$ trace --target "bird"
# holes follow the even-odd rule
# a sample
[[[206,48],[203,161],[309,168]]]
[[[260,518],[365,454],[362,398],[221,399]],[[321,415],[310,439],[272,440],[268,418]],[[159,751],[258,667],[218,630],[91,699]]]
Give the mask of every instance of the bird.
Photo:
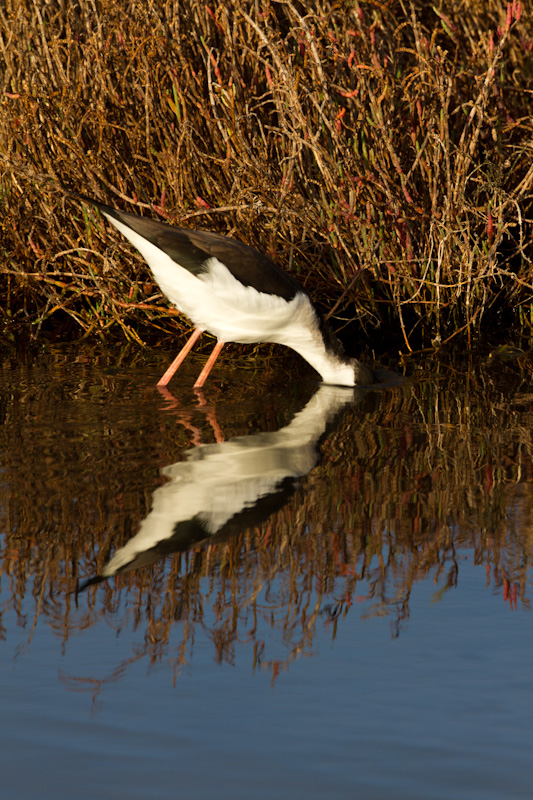
[[[248,343],[274,343],[287,346],[297,352],[318,372],[324,383],[343,386],[369,385],[374,382],[374,373],[358,360],[347,356],[339,340],[317,311],[308,294],[294,277],[285,272],[266,255],[239,240],[213,232],[179,227],[111,207],[93,199],[78,195],[79,198],[96,206],[103,215],[144,257],[158,286],[171,303],[192,322],[194,329],[186,343],[158,382],[157,387],[166,387],[203,332],[211,333],[218,340],[194,385],[195,390],[202,387],[225,344],[229,342]]]

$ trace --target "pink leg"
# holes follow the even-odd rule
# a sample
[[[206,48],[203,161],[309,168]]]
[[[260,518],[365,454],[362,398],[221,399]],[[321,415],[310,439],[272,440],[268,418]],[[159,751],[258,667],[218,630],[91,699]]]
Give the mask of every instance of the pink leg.
[[[219,339],[213,350],[199,376],[195,384],[194,383],[194,388],[201,388],[204,384],[213,366],[225,343]]]
[[[175,373],[202,333],[203,332],[200,328],[195,328],[189,339],[164,374],[157,384],[158,387],[165,386],[167,385]]]

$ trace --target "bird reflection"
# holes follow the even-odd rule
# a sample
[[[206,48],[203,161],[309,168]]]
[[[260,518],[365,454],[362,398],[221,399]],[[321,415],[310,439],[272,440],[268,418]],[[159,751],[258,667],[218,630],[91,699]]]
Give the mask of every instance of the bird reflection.
[[[99,575],[88,580],[80,587],[79,591],[119,573],[148,566],[168,554],[184,551],[207,540],[211,543],[231,536],[263,522],[286,504],[295,490],[298,479],[304,476],[317,464],[319,457],[318,443],[322,436],[332,427],[336,417],[345,406],[361,399],[363,390],[322,384],[307,404],[288,425],[277,431],[236,437],[227,441],[198,446],[185,452],[185,459],[162,469],[162,474],[168,481],[154,491],[151,511],[141,523],[137,534],[115,553]]]

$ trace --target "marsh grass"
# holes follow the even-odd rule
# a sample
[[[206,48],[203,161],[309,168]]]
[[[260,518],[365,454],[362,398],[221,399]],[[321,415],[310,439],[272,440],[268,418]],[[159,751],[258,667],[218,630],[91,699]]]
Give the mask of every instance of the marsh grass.
[[[509,324],[529,336],[533,323],[532,205],[533,187],[531,102],[533,58],[530,12],[519,3],[405,1],[332,3],[327,0],[205,3],[194,0],[149,3],[83,0],[75,4],[5,0],[0,11],[0,79],[3,94],[0,118],[0,258],[3,326],[9,331],[32,324],[34,333],[53,325],[104,336],[116,331],[135,341],[174,333],[184,322],[169,313],[141,258],[89,208],[65,196],[63,186],[121,207],[187,226],[208,228],[237,237],[264,250],[301,280],[321,308],[358,335],[401,334],[404,349],[443,342],[454,336],[470,341],[477,331]]]

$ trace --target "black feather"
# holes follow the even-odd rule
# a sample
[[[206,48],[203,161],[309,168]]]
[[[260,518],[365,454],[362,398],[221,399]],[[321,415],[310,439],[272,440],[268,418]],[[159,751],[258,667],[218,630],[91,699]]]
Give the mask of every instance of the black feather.
[[[268,257],[252,247],[232,238],[211,232],[186,229],[118,210],[85,197],[80,198],[95,205],[100,211],[124,224],[163,251],[180,266],[197,275],[207,271],[206,261],[213,256],[224,264],[236,279],[246,286],[250,286],[266,294],[277,295],[290,302],[298,292],[305,294],[304,290],[296,280],[281,269]]]

